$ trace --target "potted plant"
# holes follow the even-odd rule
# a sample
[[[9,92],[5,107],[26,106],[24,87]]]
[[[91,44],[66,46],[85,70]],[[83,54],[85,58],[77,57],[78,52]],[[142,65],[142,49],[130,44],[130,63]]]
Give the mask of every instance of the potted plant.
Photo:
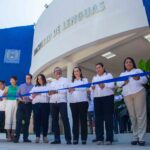
[[[147,132],[150,132],[150,75],[147,75],[147,77],[148,81],[146,85],[144,85],[146,90],[147,96],[147,111],[148,115],[147,122]],[[138,64],[138,68],[142,69],[144,72],[150,72],[150,59],[149,59],[146,61],[142,59],[141,59]]]
[[[131,132],[131,123],[130,121],[128,112],[125,104],[124,101],[123,97],[121,93],[122,93],[122,88],[117,87],[116,89],[115,87],[115,90],[114,94],[115,92],[114,96],[115,94],[114,110],[114,131],[116,134],[119,133],[124,133]],[[125,120],[127,121],[124,121]]]

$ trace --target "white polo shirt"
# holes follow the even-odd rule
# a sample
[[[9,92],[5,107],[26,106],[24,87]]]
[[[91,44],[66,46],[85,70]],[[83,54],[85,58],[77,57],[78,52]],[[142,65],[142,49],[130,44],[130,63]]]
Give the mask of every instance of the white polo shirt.
[[[67,91],[66,89],[64,90],[59,90],[59,89],[67,88],[68,86],[68,80],[66,78],[62,77],[61,77],[57,80],[55,80],[50,83],[49,82],[48,88],[49,92],[51,90],[58,90],[58,92],[57,94],[54,94],[50,96],[50,103],[61,103],[65,102],[66,104],[67,100]]]
[[[5,111],[6,103],[6,99],[5,98],[1,101],[0,102],[0,111]],[[4,92],[4,90],[0,90],[0,96],[2,96]]]
[[[47,93],[43,93],[36,95],[35,99],[34,97],[33,99],[31,95],[30,97],[32,100],[32,104],[41,103],[49,103],[49,102],[48,98]],[[38,92],[47,91],[48,91],[48,89],[47,85],[43,86],[35,86],[31,89],[30,93]]]
[[[133,94],[134,94],[142,90],[143,88],[144,90],[144,86],[143,85],[147,83],[147,79],[144,75],[142,78],[141,76],[139,80],[136,80],[132,78],[134,77],[129,77],[129,83],[123,86],[124,82],[125,83],[124,81],[118,82],[117,81],[117,86],[120,87],[122,87],[123,92],[122,90],[122,92],[123,96],[127,96]],[[130,75],[141,73],[142,73],[144,72],[140,69],[134,69],[136,68],[132,69],[131,71],[126,71],[121,73],[120,76],[120,77]]]
[[[102,89],[98,86],[100,85],[95,85],[95,89],[93,90],[94,96],[94,98],[99,97],[109,96],[114,94],[114,89],[113,91],[114,86],[114,82],[110,82],[112,83],[104,83],[105,87]],[[97,74],[97,75],[93,77],[92,82],[96,82],[110,79],[114,79],[113,78],[112,74],[108,73],[104,73],[104,74],[100,76],[100,75]]]
[[[87,92],[87,88],[76,88],[74,89],[76,90],[71,93],[69,93],[70,95],[70,103],[86,102],[88,101]],[[87,84],[88,82],[87,78],[82,78],[84,79],[80,80],[75,79],[74,82],[70,83],[69,87],[72,87],[84,84]]]

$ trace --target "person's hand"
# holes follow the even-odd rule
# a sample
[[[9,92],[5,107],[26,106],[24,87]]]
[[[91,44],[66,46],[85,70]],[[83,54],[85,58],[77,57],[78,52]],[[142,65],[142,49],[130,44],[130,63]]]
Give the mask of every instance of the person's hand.
[[[29,98],[29,96],[23,96],[22,99],[24,100],[28,100]]]
[[[134,76],[133,79],[135,80],[139,80],[141,78],[138,76]]]
[[[52,91],[48,91],[50,92],[48,93],[50,96],[58,93],[56,90],[50,90]]]
[[[87,89],[87,94],[91,94],[91,93],[90,89]]]
[[[22,99],[17,100],[19,101],[22,102],[26,102]]]
[[[92,90],[95,90],[95,85],[93,85],[91,86]]]
[[[128,84],[129,82],[129,80],[125,80],[123,85],[122,86],[122,87]]]
[[[50,95],[50,96],[54,94],[55,93],[51,91],[50,90],[48,94]]]
[[[102,90],[105,86],[105,84],[104,83],[100,84],[99,85],[99,86]]]
[[[34,99],[38,94],[32,94],[32,98]]]
[[[29,98],[28,96],[22,96],[24,97],[20,97],[19,100],[19,101],[24,102],[30,99]],[[36,93],[36,95],[37,95],[37,94]],[[33,98],[33,97],[32,96],[32,98]]]
[[[129,80],[126,80],[125,83],[125,85],[129,83]]]
[[[75,88],[69,88],[69,93],[71,93],[75,91]]]

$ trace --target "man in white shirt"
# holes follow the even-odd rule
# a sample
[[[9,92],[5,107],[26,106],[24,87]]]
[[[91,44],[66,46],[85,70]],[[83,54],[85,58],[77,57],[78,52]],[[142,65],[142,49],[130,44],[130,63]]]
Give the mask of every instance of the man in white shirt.
[[[69,121],[67,109],[67,90],[58,90],[60,89],[67,88],[68,86],[68,84],[67,79],[62,77],[62,69],[58,67],[57,66],[54,70],[54,75],[56,79],[56,80],[51,82],[49,85],[49,86],[50,104],[52,117],[53,127],[54,134],[55,138],[53,142],[50,143],[53,144],[60,144],[61,142],[60,136],[59,121],[59,114],[60,112],[61,116],[64,128],[66,142],[67,144],[71,144],[71,133]]]
[[[0,124],[2,128],[3,129],[4,129],[5,119],[5,111],[6,101],[4,98],[0,100]],[[1,80],[0,81],[0,97],[3,95],[5,87],[5,82]]]

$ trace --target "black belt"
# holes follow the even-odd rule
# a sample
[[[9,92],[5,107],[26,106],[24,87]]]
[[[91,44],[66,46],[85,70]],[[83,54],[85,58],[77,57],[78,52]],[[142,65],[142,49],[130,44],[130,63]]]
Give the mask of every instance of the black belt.
[[[32,102],[20,101],[19,102],[19,103],[24,104],[32,104]]]

